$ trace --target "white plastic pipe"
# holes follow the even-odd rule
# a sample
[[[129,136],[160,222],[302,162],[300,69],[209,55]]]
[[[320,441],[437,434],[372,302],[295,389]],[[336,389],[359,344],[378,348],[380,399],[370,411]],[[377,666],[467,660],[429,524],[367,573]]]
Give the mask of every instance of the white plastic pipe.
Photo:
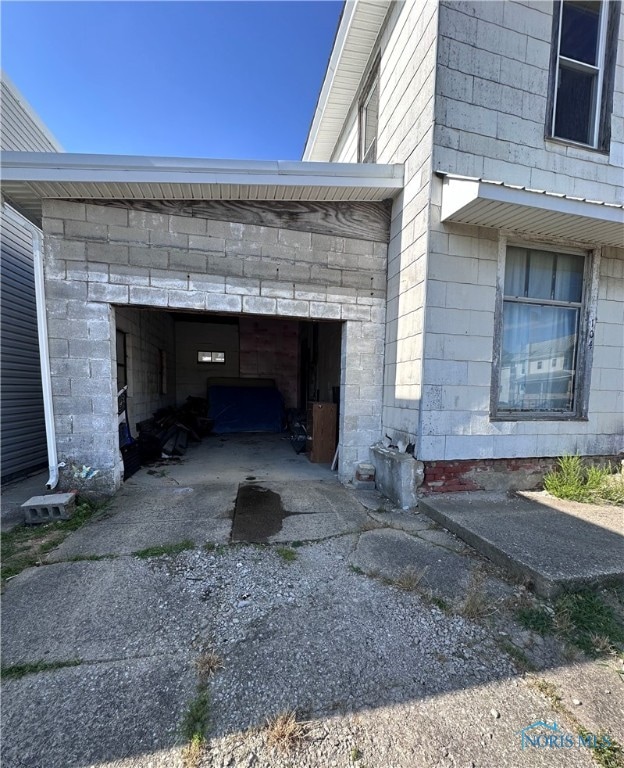
[[[49,478],[46,486],[48,490],[53,490],[59,482],[59,469],[56,440],[53,406],[48,337],[42,245],[42,233],[32,226],[34,269],[34,276],[36,300],[38,334],[46,432],[49,470]]]

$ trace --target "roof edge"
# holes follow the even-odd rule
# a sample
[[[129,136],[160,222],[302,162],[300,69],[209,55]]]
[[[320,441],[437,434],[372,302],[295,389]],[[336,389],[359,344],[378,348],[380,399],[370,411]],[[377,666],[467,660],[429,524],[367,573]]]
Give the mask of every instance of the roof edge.
[[[387,186],[398,189],[403,186],[404,168],[401,164],[322,163],[297,161],[263,161],[111,155],[3,151],[0,155],[3,179],[7,181],[149,181],[178,179],[195,183],[230,183],[247,184],[331,186],[355,184],[359,186]]]

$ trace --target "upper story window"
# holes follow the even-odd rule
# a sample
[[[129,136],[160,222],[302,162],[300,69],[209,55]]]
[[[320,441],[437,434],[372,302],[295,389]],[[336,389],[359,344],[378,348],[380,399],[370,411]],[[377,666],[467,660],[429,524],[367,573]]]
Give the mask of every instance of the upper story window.
[[[547,132],[549,136],[605,150],[609,147],[609,131],[612,106],[619,13],[619,2],[601,2],[594,0],[560,0],[554,4],[553,47],[551,62],[550,107],[548,118]]]
[[[377,158],[377,142],[379,111],[379,68],[378,63],[374,68],[368,80],[361,99],[359,109],[359,135],[358,162],[367,163],[375,163]]]

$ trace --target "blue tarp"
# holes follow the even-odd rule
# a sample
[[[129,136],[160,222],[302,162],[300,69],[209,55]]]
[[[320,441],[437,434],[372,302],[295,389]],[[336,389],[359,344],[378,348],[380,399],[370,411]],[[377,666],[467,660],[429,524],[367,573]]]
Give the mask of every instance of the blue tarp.
[[[217,434],[243,432],[281,432],[283,428],[283,402],[281,394],[275,387],[244,387],[215,385],[208,387],[209,407],[209,418],[214,421],[213,431]]]

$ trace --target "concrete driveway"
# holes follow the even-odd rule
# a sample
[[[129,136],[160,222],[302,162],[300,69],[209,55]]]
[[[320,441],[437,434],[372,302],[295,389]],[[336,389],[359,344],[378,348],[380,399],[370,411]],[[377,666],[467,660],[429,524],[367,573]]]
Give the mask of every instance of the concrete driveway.
[[[528,759],[520,749],[518,731],[538,719],[573,728],[501,649],[495,629],[438,607],[464,597],[474,570],[485,566],[476,553],[420,515],[393,510],[375,493],[356,494],[338,484],[334,476],[274,440],[271,452],[249,437],[243,445],[233,440],[207,441],[180,464],[143,470],[126,484],[102,515],[68,537],[43,566],[24,571],[7,584],[3,600],[2,764],[7,768],[85,767],[154,768],[177,766],[398,766],[589,766],[593,763],[588,749],[533,751]],[[281,500],[281,527],[261,544],[232,544],[230,534],[241,485],[264,487]],[[210,651],[223,663],[210,680],[207,740],[194,763],[189,762],[183,724],[198,695],[198,662]],[[583,700],[583,721],[589,729],[621,726],[616,674],[600,683],[610,693]],[[290,754],[271,749],[266,720],[291,709],[305,722],[303,742]],[[484,596],[494,604],[515,590],[492,569],[484,584]],[[561,694],[571,709],[579,677],[569,673]],[[408,566],[418,575],[419,589],[400,588]],[[558,663],[543,650],[543,662],[558,684]],[[581,674],[587,691],[588,669]]]

